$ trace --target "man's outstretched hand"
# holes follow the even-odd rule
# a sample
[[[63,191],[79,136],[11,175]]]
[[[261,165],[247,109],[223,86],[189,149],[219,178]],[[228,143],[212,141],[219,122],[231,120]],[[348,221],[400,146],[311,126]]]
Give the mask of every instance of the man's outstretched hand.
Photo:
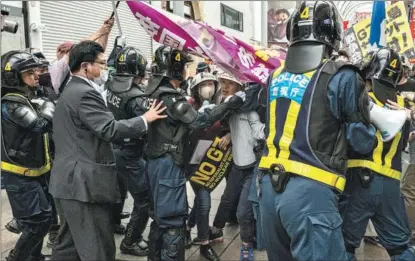
[[[154,102],[152,103],[150,109],[142,116],[148,121],[146,122],[150,123],[156,120],[165,118],[168,116],[166,115],[161,115],[166,109],[168,107],[162,107],[163,103],[163,101],[161,101],[158,103]]]

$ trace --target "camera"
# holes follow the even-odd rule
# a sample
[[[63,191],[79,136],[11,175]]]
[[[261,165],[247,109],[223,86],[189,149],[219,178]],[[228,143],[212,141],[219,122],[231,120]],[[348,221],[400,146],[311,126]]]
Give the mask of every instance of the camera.
[[[8,20],[6,20],[6,18],[9,14],[10,13],[4,10],[1,10],[1,32],[5,31],[13,34],[16,34],[19,24],[16,22]]]

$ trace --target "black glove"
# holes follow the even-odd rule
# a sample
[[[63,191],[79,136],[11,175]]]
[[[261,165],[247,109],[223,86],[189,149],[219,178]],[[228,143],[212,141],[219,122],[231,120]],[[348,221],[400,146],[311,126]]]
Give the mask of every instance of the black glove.
[[[244,103],[243,99],[240,97],[236,95],[232,96],[225,104],[227,104],[227,107],[234,110],[239,109]]]
[[[44,118],[50,121],[52,121],[54,112],[56,106],[54,102],[50,100],[45,100],[43,104],[40,106],[39,111],[39,115]]]

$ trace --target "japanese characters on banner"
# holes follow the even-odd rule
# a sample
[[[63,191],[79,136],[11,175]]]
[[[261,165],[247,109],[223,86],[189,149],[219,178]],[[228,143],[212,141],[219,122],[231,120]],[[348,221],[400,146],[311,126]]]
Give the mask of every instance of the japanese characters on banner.
[[[232,74],[243,82],[254,82],[262,84],[266,84],[266,80],[272,71],[281,66],[281,60],[285,59],[285,51],[281,50],[273,50],[257,48],[246,43],[236,38],[228,36],[222,31],[213,28],[204,23],[194,21],[179,17],[174,17],[167,15],[148,4],[140,1],[127,1],[129,8],[138,20],[140,24],[152,37],[156,41],[161,44],[170,46],[211,60],[224,70]]]
[[[413,62],[415,62],[415,54],[413,41],[403,2],[399,2],[388,6],[386,11],[387,25],[387,29],[386,34],[388,47],[395,49],[398,53],[404,53]],[[370,47],[369,42],[371,18],[367,18],[348,29],[344,33],[344,41],[345,47],[349,50],[352,55],[351,59],[353,63],[358,63],[366,56]]]
[[[222,138],[216,137],[213,142],[207,150],[198,167],[194,174],[190,177],[190,181],[194,183],[202,186],[208,190],[213,191],[227,174],[231,168],[232,159],[231,146],[225,149],[219,149],[219,143]]]

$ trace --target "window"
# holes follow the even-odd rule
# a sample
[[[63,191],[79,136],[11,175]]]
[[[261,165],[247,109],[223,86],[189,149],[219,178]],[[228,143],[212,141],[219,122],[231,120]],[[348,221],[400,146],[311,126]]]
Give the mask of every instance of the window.
[[[229,28],[243,32],[243,13],[242,13],[223,4],[221,4],[221,25]]]
[[[191,1],[184,1],[184,14],[185,18],[192,19],[194,19],[194,15],[193,8]],[[166,10],[169,12],[173,13],[173,1],[167,1],[167,6]]]

